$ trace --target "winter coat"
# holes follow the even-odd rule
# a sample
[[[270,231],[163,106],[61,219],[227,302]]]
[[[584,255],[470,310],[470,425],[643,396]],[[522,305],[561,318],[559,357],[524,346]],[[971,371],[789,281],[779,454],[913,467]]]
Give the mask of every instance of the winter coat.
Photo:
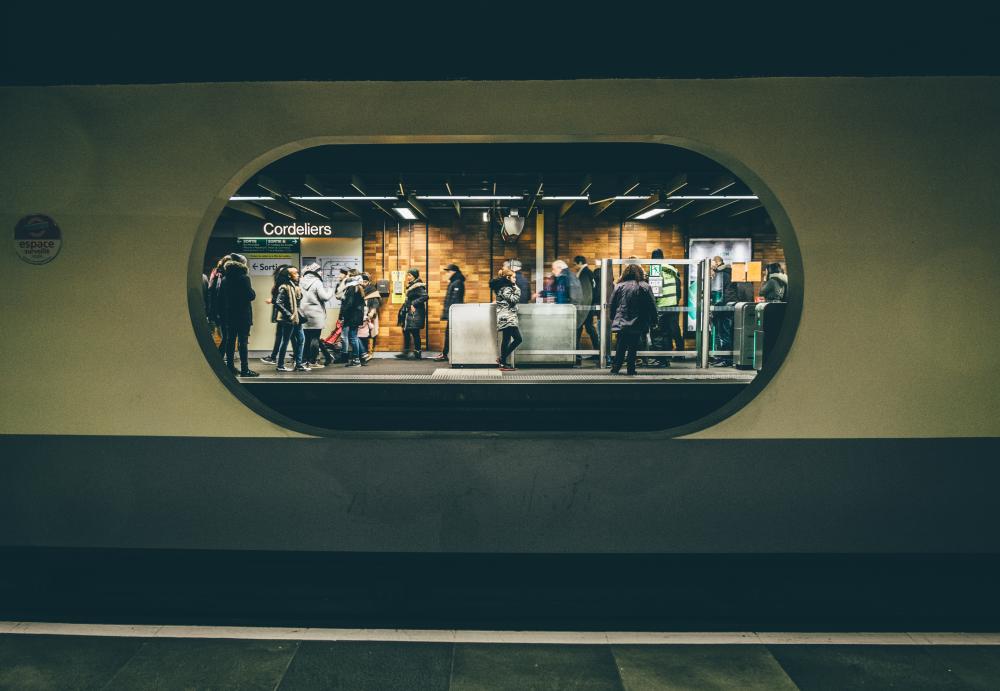
[[[520,293],[520,303],[524,304],[529,302],[531,298],[531,291],[529,282],[526,276],[521,272],[519,271],[515,273],[515,281]]]
[[[555,302],[558,304],[572,304],[571,293],[569,283],[569,270],[565,269],[555,277]]]
[[[720,304],[733,303],[739,301],[739,296],[737,286],[732,283],[732,268],[728,265],[722,265],[716,270],[712,285],[712,292],[720,292],[719,302],[714,304]]]
[[[296,284],[286,283],[279,286],[274,302],[274,306],[276,311],[276,319],[278,323],[286,323],[299,324],[301,320],[299,304],[302,295],[301,288]]]
[[[429,298],[426,286],[420,278],[414,280],[406,290],[406,298],[401,310],[403,315],[403,326],[405,330],[418,330],[424,327],[427,309],[427,303]]]
[[[519,326],[518,307],[521,295],[520,289],[505,278],[495,278],[489,283],[496,296],[496,310],[497,330],[501,331],[506,328]]]
[[[760,296],[764,297],[767,302],[781,301],[785,301],[787,297],[788,279],[786,274],[782,273],[769,274],[768,279],[762,286],[759,292]]]
[[[448,320],[450,307],[454,304],[463,304],[465,295],[465,276],[457,271],[451,278],[447,287],[442,315],[442,320]]]
[[[368,284],[365,288],[365,301],[366,317],[364,322],[359,329],[358,337],[369,338],[373,338],[378,336],[379,332],[379,320],[378,311],[382,301],[381,296],[375,284]]]
[[[305,329],[324,329],[327,322],[327,302],[333,298],[333,291],[325,286],[321,277],[317,272],[309,271],[304,273],[300,282],[302,293],[299,309],[302,319],[302,324]]]
[[[229,261],[225,265],[225,274],[221,282],[218,295],[224,322],[231,326],[247,326],[252,324],[252,302],[256,297],[249,278],[247,266],[241,262]]]
[[[612,316],[612,332],[618,332],[624,329],[643,332],[649,331],[656,318],[656,306],[651,288],[646,281],[627,280],[619,282],[615,287],[609,309]]]
[[[584,265],[577,274],[581,288],[581,305],[591,305],[595,303],[595,282],[593,273],[589,267]],[[599,292],[596,296],[599,300]]]
[[[206,299],[206,305],[207,313],[211,321],[220,325],[224,322],[223,306],[220,291],[224,273],[222,269],[217,269],[212,272],[209,278],[209,282]]]
[[[354,327],[359,327],[364,321],[366,313],[363,289],[360,283],[356,282],[352,285],[348,285],[345,290],[341,305],[340,318],[342,319],[345,326]]]

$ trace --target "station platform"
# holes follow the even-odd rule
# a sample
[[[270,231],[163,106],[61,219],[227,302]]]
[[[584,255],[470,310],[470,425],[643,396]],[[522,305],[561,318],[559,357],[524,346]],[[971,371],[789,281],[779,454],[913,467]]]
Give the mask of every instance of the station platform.
[[[702,369],[696,367],[693,360],[672,362],[670,367],[638,367],[635,377],[611,375],[608,370],[597,367],[596,359],[585,359],[580,367],[560,366],[521,365],[515,372],[501,372],[495,367],[451,367],[448,362],[436,362],[431,359],[439,353],[430,353],[420,360],[398,359],[391,355],[374,357],[365,367],[347,367],[343,364],[335,364],[308,372],[277,372],[275,366],[259,362],[260,353],[256,362],[251,361],[251,368],[259,373],[258,381],[293,383],[314,382],[364,382],[379,383],[384,381],[423,383],[452,382],[577,382],[582,383],[607,382],[621,384],[640,382],[647,383],[695,382],[750,383],[757,374],[752,370],[741,370],[731,367]],[[243,382],[253,383],[250,379]]]
[[[323,689],[378,690],[530,690],[573,689],[632,691],[659,689],[766,689],[770,691],[824,689],[1000,689],[1000,636],[920,633],[861,634],[756,634],[752,632],[713,634],[543,632],[274,629],[146,626],[124,627],[0,622],[0,665],[0,689],[122,689],[255,689],[283,691]]]

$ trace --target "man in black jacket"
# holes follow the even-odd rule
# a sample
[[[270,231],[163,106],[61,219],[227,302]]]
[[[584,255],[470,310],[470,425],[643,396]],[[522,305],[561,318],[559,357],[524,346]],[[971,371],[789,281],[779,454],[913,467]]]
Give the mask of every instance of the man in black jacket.
[[[732,281],[732,267],[725,264],[721,256],[714,256],[711,262],[711,289],[713,306],[719,307],[734,304],[738,301],[738,293],[737,288]],[[734,315],[732,311],[716,311],[712,313],[711,320],[716,332],[716,350],[731,351],[733,346],[733,323]],[[725,355],[712,360],[712,366],[725,367],[732,366],[732,355]]]
[[[598,334],[593,322],[597,312],[591,308],[600,297],[595,281],[594,274],[590,269],[585,257],[579,255],[574,258],[574,263],[577,268],[577,276],[580,282],[582,295],[581,304],[592,309],[580,310],[578,314],[576,345],[577,350],[581,349],[580,343],[583,331],[586,330],[593,349],[600,349]],[[576,364],[581,364],[582,356],[576,356]]]
[[[249,368],[248,347],[248,340],[252,322],[252,301],[256,298],[248,273],[247,258],[235,253],[230,255],[224,266],[224,275],[219,290],[226,327],[224,333],[224,350],[226,364],[230,371],[237,375],[234,365],[234,351],[238,341],[241,366],[238,375],[244,377],[254,377],[259,375]]]
[[[463,304],[465,295],[465,278],[458,265],[450,262],[445,269],[449,282],[447,287],[441,319],[446,322],[446,328],[442,353],[433,360],[438,361],[444,361],[448,359],[450,340],[450,328],[449,315],[450,307],[454,304]]]

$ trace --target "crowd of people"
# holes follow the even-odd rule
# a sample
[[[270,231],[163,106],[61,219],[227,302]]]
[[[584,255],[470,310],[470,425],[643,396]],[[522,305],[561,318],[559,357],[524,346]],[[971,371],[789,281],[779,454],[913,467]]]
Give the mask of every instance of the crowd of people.
[[[260,361],[275,366],[278,372],[304,372],[341,363],[348,367],[364,367],[371,361],[379,331],[379,311],[383,298],[368,272],[342,269],[334,290],[325,285],[319,264],[314,262],[302,268],[284,264],[275,269],[268,302],[276,328],[272,351]],[[680,271],[663,261],[664,255],[659,248],[651,253],[660,279],[655,295],[639,259],[626,264],[611,293],[609,307],[610,328],[615,340],[615,352],[609,363],[611,374],[619,374],[624,363],[628,375],[636,374],[636,365],[666,367],[685,350],[684,334],[680,324],[682,287]],[[585,256],[577,255],[572,266],[560,259],[553,261],[539,291],[534,293],[518,259],[507,260],[489,284],[496,306],[496,328],[500,340],[499,369],[513,372],[512,354],[523,341],[517,307],[528,302],[547,302],[577,306],[576,349],[581,350],[582,335],[586,333],[593,349],[600,350],[600,335],[594,324],[600,313],[601,267],[591,270]],[[233,253],[220,258],[208,276],[203,276],[206,312],[218,335],[218,350],[230,372],[241,377],[259,376],[249,366],[248,341],[253,322],[252,302],[256,299],[245,256]],[[430,293],[417,268],[410,268],[405,275],[404,300],[397,313],[397,325],[402,329],[403,348],[396,358],[422,360],[421,330],[426,327]],[[458,265],[450,262],[442,272],[447,280],[441,317],[445,323],[444,348],[434,361],[449,360],[451,306],[465,303],[465,277]],[[717,307],[732,304],[739,299],[730,268],[719,255],[710,260],[712,305]],[[765,301],[785,301],[789,280],[779,263],[770,263],[758,295]],[[715,350],[732,350],[733,312],[724,309],[711,312],[716,337]],[[323,339],[328,309],[333,298],[340,302],[340,317],[332,334]],[[648,340],[651,349],[675,354],[671,357],[639,359],[637,355]],[[731,357],[712,357],[712,366],[732,366]],[[235,367],[235,353],[239,352],[240,370]]]

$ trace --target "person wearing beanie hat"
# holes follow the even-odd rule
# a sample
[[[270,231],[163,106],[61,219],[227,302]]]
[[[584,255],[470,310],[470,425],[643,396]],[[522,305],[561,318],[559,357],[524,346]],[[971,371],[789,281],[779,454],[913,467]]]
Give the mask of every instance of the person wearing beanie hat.
[[[403,327],[404,347],[402,352],[396,356],[402,360],[409,356],[412,340],[414,359],[421,359],[421,346],[420,331],[424,326],[426,317],[427,303],[429,298],[426,285],[419,277],[419,270],[411,267],[407,272],[407,284],[405,301],[400,310],[398,317],[398,324]]]
[[[448,358],[450,338],[450,331],[449,312],[452,305],[464,303],[465,291],[465,278],[457,264],[449,263],[444,270],[447,275],[449,283],[447,287],[441,319],[446,322],[446,328],[442,353],[433,359],[437,361],[446,361]]]

